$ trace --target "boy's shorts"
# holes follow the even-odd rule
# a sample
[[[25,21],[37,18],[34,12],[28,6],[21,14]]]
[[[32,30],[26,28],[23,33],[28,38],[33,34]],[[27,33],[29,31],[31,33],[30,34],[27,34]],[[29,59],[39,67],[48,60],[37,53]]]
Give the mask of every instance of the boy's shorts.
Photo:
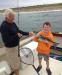
[[[38,53],[38,59],[41,60],[42,60],[42,56],[46,62],[47,61],[49,60],[49,55],[41,54]]]

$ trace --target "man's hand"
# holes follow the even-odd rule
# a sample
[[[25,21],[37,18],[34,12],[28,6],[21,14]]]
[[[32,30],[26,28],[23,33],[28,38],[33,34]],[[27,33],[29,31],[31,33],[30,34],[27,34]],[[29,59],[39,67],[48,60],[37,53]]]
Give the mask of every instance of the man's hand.
[[[35,34],[33,32],[29,32],[29,36],[31,36]]]
[[[39,38],[41,36],[38,34],[35,36]]]
[[[21,33],[17,33],[18,37],[21,38],[22,36],[22,34]]]

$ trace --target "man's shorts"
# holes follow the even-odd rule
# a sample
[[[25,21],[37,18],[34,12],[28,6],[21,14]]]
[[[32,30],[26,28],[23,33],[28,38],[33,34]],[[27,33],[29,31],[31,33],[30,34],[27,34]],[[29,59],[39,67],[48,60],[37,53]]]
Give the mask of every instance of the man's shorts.
[[[8,48],[5,47],[6,53],[6,58],[8,59],[6,59],[9,64],[10,65],[12,69],[19,69],[20,65],[20,60],[18,56],[18,47]]]
[[[38,59],[41,60],[42,60],[43,57],[45,61],[48,61],[49,59],[49,55],[41,54],[38,53]]]

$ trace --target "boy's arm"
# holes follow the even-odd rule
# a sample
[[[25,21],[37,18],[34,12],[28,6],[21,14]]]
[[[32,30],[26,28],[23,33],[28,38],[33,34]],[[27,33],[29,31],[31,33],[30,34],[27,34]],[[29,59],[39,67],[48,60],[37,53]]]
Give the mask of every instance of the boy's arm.
[[[33,40],[33,41],[38,42],[38,37],[35,37]]]
[[[33,40],[37,42],[39,42],[39,40],[40,32],[38,33],[37,34],[34,38]]]

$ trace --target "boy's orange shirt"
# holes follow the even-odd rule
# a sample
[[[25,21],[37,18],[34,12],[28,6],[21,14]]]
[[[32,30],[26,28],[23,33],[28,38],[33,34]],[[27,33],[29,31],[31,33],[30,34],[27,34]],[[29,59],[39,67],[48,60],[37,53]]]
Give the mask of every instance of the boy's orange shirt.
[[[38,39],[40,38],[36,37],[35,36],[34,41],[38,42],[37,51],[39,52],[37,53],[44,54],[48,55],[50,52],[50,48],[52,44],[51,42],[47,43],[43,41],[39,41]],[[53,36],[51,32],[48,32],[47,36],[43,31],[40,31],[38,34],[48,38],[53,41],[54,40]]]

